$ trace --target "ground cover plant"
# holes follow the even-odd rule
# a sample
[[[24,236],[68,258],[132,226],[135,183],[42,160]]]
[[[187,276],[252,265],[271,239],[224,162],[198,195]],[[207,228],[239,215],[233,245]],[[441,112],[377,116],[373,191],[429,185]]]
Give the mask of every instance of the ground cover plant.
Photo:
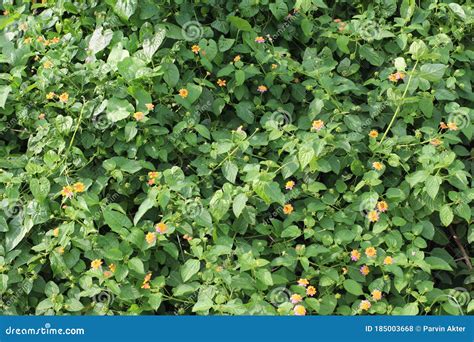
[[[326,315],[386,314],[390,315],[467,314],[474,310],[472,262],[474,233],[472,221],[473,115],[473,8],[468,2],[430,1],[227,0],[163,1],[140,0],[34,1],[2,1],[0,23],[0,307],[3,314],[67,315],[71,314]]]

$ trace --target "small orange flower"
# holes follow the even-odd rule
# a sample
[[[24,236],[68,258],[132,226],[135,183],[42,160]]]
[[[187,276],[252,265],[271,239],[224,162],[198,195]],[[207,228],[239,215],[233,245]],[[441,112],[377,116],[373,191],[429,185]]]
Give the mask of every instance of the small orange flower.
[[[50,100],[52,99],[57,95],[53,92],[49,92],[46,96],[46,99]]]
[[[377,207],[378,211],[382,212],[386,212],[388,209],[389,208],[387,203],[384,201],[380,201],[377,203]]]
[[[24,43],[26,44],[30,44],[32,40],[31,37],[27,37],[24,39]]]
[[[111,264],[108,266],[110,271],[114,273],[116,270],[116,265],[112,263],[113,264]]]
[[[373,247],[368,247],[367,249],[366,247],[365,253],[367,257],[375,257],[377,253],[376,249]]]
[[[67,92],[63,92],[60,96],[59,94],[59,101],[63,103],[67,103],[69,98],[69,94]]]
[[[403,80],[405,77],[405,73],[397,71],[395,74],[394,73],[396,79],[399,80]]]
[[[37,38],[37,42],[43,42],[44,41],[44,37],[40,36],[38,37]]]
[[[375,210],[371,210],[373,211],[370,211],[367,215],[369,221],[372,222],[377,222],[379,219],[379,213]]]
[[[104,277],[108,278],[112,276],[114,274],[110,271],[107,270],[103,272]]]
[[[388,79],[392,82],[397,82],[398,80],[395,74],[390,74],[388,77]]]
[[[277,68],[278,68],[278,64],[273,63],[272,65],[271,63],[271,69],[273,70]]]
[[[64,254],[64,250],[65,251],[64,247],[61,246],[57,248],[57,252],[60,254]]]
[[[150,111],[154,109],[155,105],[154,107],[154,104],[150,103],[146,103],[145,105],[147,109],[148,110]]]
[[[140,121],[144,119],[144,113],[140,111],[136,112],[133,114],[133,118],[134,117],[136,121]]]
[[[198,45],[193,45],[191,48],[192,52],[196,54],[198,54],[201,49]]]
[[[298,316],[302,316],[306,315],[306,310],[304,306],[300,305],[296,305],[293,310],[294,310],[294,314]]]
[[[48,60],[43,63],[43,67],[46,69],[49,69],[53,67],[53,63],[50,61]]]
[[[154,185],[156,180],[153,178],[152,178],[148,180],[147,183],[149,186]]]
[[[255,38],[255,42],[259,43],[262,44],[260,43],[265,43],[265,38],[261,36],[259,36]]]
[[[155,242],[156,237],[155,233],[149,232],[147,233],[145,238],[147,243],[149,244],[153,244],[154,240]]]
[[[96,259],[91,262],[91,268],[96,270],[102,265],[103,261],[100,259]]]
[[[315,295],[317,292],[315,287],[313,286],[308,286],[306,290],[306,294],[311,297]]]
[[[141,287],[143,289],[150,289],[150,284],[148,283],[143,283]]]
[[[74,190],[72,186],[64,186],[61,191],[61,195],[66,198],[72,198],[74,194]]]
[[[441,129],[447,129],[448,127],[444,122],[440,122],[440,124],[439,125]]]
[[[301,295],[297,294],[293,294],[290,298],[291,303],[294,304],[300,303],[303,299]]]
[[[226,80],[219,79],[218,78],[217,83],[220,87],[225,87],[226,85]]]
[[[430,143],[432,145],[436,147],[442,144],[442,140],[438,139],[439,138],[435,138],[431,140]]]
[[[55,37],[51,39],[51,43],[56,44],[60,41],[60,38],[59,37]]]
[[[365,300],[361,301],[361,302],[359,306],[360,310],[364,310],[366,311],[370,309],[371,308],[371,304],[368,300]]]
[[[359,260],[361,255],[359,251],[357,250],[352,250],[350,254],[351,254],[351,260],[353,261],[357,261]]]
[[[286,190],[292,190],[294,188],[295,184],[295,182],[291,180],[289,181],[287,181],[285,187]]]
[[[348,269],[346,267],[342,267],[342,274],[344,275],[348,273]]]
[[[291,214],[292,213],[294,209],[292,205],[290,204],[285,204],[283,208],[283,212],[287,215]]]
[[[148,177],[151,179],[157,178],[159,176],[159,172],[155,171],[152,171],[148,172]]]
[[[235,62],[239,62],[241,60],[241,56],[240,55],[236,55],[233,60]]]
[[[456,123],[454,122],[449,122],[448,121],[447,126],[450,131],[457,131],[459,129]]]
[[[389,265],[393,264],[393,258],[390,256],[386,256],[383,261],[384,265]]]
[[[187,97],[189,93],[187,89],[181,88],[179,91],[179,95],[183,98],[186,98]]]
[[[45,118],[45,114],[43,113],[41,113],[38,115],[38,119],[43,120]]]
[[[264,85],[259,85],[257,89],[257,91],[263,94],[264,93],[268,91],[268,88]]]
[[[364,265],[360,267],[360,273],[365,276],[367,276],[370,272],[370,270],[368,266]]]
[[[312,129],[317,130],[315,131],[320,131],[324,126],[324,121],[320,120],[316,120],[312,122]]]
[[[376,289],[372,291],[372,299],[376,301],[380,300],[382,297],[382,292],[379,290]]]
[[[374,162],[373,161],[372,166],[375,170],[379,171],[383,169],[383,164],[379,162]]]
[[[58,227],[53,230],[53,235],[54,237],[58,237],[59,235],[59,233],[60,231]]]
[[[155,227],[156,231],[160,234],[162,234],[166,233],[167,229],[167,225],[165,223],[161,222],[155,225]]]
[[[150,281],[151,279],[152,274],[153,273],[149,272],[145,275],[144,280],[143,282],[145,283]]]
[[[84,192],[85,191],[85,187],[84,183],[80,182],[77,182],[73,184],[73,190],[78,193]]]
[[[306,278],[302,278],[297,281],[297,282],[299,286],[307,287],[305,286],[309,285],[309,281]]]
[[[369,135],[369,137],[373,138],[377,138],[379,134],[377,130],[371,130],[368,135]]]

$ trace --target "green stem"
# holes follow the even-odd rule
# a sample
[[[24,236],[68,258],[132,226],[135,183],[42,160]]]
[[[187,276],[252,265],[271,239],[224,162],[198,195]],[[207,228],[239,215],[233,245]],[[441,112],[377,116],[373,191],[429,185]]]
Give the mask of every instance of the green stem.
[[[407,84],[399,104],[397,107],[395,112],[386,130],[385,131],[379,144],[382,144],[386,136],[390,130],[398,114],[403,103],[403,101],[409,88],[413,75],[414,72],[418,63],[418,61],[416,61],[411,71]]]

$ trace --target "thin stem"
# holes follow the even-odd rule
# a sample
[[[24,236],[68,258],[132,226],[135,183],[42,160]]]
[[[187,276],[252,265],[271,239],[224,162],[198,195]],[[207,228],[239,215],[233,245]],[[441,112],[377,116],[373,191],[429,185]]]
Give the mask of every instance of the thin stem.
[[[403,101],[409,88],[413,75],[418,63],[418,61],[416,61],[414,66],[413,67],[411,72],[405,89],[399,104],[397,107],[395,112],[386,130],[385,131],[383,136],[379,144],[382,144],[386,136],[390,130],[397,116],[404,101]]]

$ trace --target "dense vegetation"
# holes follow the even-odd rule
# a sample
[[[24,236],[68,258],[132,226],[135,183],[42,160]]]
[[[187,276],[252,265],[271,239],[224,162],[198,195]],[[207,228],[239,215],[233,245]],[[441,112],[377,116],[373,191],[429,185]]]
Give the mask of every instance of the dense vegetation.
[[[461,1],[413,0],[338,1],[320,0],[197,0],[175,1],[129,0],[2,1],[0,23],[0,306],[2,314],[227,314],[310,315],[401,314],[465,314],[474,311],[472,262],[474,234],[472,218],[473,120],[473,7]]]

